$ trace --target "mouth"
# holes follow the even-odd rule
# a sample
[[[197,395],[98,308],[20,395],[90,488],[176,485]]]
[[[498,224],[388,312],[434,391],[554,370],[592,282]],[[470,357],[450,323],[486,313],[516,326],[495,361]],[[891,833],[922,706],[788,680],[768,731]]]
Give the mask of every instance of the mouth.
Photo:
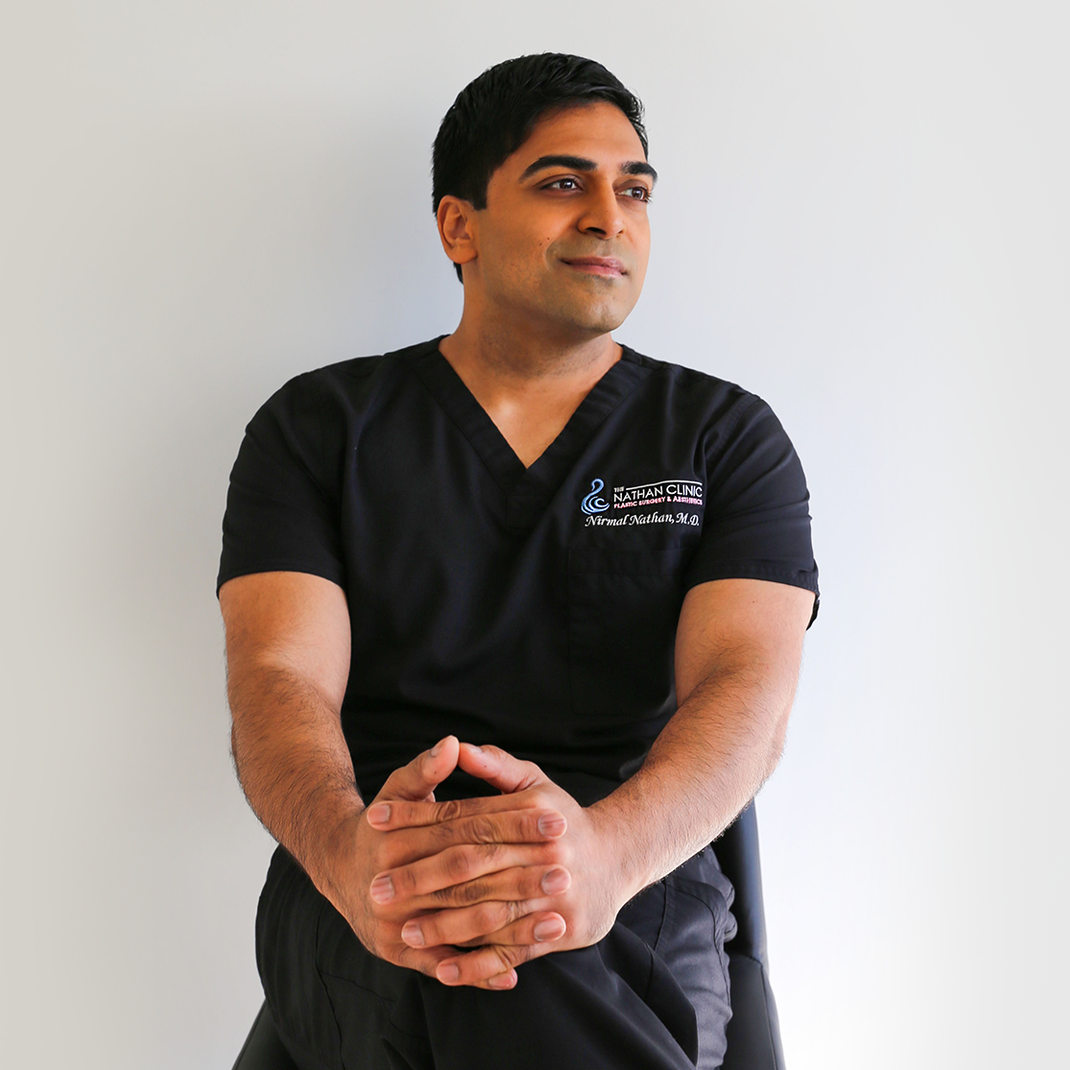
[[[577,270],[588,274],[606,277],[622,277],[628,274],[623,262],[615,258],[595,257],[576,257],[574,258],[563,258],[562,262]]]

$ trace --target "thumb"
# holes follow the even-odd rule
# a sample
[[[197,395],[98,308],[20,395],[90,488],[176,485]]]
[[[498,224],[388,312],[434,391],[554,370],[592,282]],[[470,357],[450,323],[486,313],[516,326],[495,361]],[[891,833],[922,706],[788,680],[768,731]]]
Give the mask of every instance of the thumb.
[[[480,747],[462,742],[460,746],[457,765],[466,772],[484,780],[504,793],[513,793],[525,790],[549,779],[535,763],[518,759],[499,747],[488,745]]]
[[[429,750],[423,752],[406,765],[394,771],[387,780],[376,799],[402,799],[420,801],[433,794],[434,788],[449,776],[457,766],[459,742],[453,735],[446,737]]]

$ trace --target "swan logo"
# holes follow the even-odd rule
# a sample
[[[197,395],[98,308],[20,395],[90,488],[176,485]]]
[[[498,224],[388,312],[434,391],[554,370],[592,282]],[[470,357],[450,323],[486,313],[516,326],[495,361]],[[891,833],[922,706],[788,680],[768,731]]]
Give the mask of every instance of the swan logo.
[[[589,516],[607,511],[610,507],[609,503],[599,496],[605,485],[603,480],[597,478],[592,481],[591,492],[584,497],[581,503],[581,510]]]

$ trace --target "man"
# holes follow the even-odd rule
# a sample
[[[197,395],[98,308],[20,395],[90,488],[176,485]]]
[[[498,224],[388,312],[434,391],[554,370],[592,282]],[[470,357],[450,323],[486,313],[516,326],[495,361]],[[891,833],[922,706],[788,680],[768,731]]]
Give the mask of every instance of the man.
[[[724,948],[732,892],[710,847],[776,765],[817,589],[802,468],[766,404],[726,382],[634,354],[611,338],[639,298],[649,253],[648,206],[655,183],[638,101],[601,65],[572,56],[540,55],[499,64],[466,87],[444,118],[434,149],[434,201],[441,242],[464,284],[464,312],[453,335],[381,357],[353,360],[293,379],[253,418],[231,477],[219,594],[226,627],[235,764],[252,807],[279,842],[257,916],[258,961],[269,1004],[293,1057],[305,1067],[717,1067],[730,1011]]]

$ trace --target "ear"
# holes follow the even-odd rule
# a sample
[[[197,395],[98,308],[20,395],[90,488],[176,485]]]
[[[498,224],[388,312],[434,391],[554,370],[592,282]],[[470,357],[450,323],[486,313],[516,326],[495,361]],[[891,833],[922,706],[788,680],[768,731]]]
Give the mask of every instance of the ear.
[[[451,195],[443,196],[439,204],[436,216],[441,243],[446,254],[455,264],[462,265],[475,260],[478,256],[477,239],[476,211],[470,202]]]

